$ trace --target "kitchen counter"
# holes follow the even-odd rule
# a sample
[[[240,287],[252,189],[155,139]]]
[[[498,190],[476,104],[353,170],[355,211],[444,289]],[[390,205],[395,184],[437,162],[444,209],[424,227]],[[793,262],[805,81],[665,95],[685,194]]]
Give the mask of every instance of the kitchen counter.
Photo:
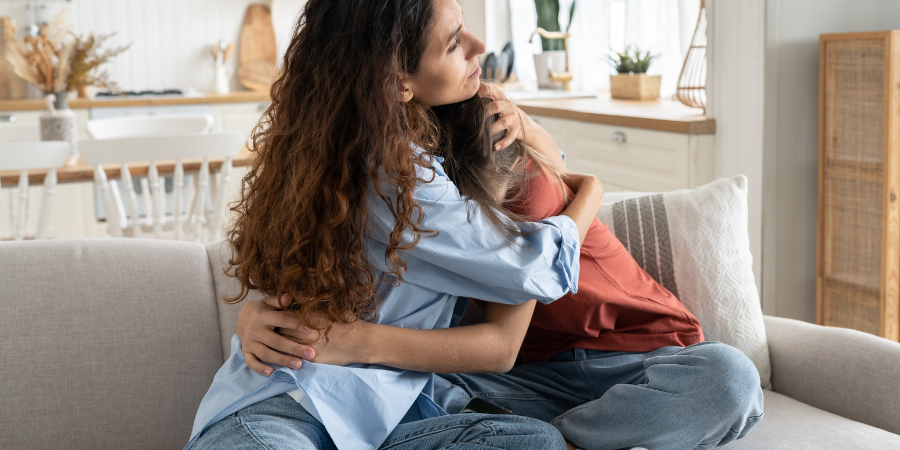
[[[82,109],[108,107],[148,106],[208,104],[254,102],[269,102],[269,92],[241,91],[235,91],[224,95],[212,93],[207,93],[202,97],[135,97],[100,100],[92,99],[70,98],[67,103],[71,109]],[[44,99],[27,99],[25,100],[0,100],[0,111],[37,111],[45,109]]]
[[[661,100],[643,101],[615,100],[606,95],[594,98],[559,99],[537,100],[525,100],[517,102],[520,108],[527,114],[586,122],[687,134],[715,134],[715,120],[704,116],[702,110],[685,106],[679,102]]]
[[[687,134],[715,134],[715,120],[704,116],[702,110],[685,106],[678,102],[661,100],[641,101],[613,100],[607,95],[594,98],[526,100],[517,102],[522,110],[529,114],[594,123]],[[208,93],[203,97],[181,98],[133,98],[102,100],[73,99],[68,102],[71,108],[80,109],[104,107],[178,105],[253,102],[269,102],[268,92],[236,91],[225,95]],[[32,111],[44,109],[44,101],[39,99],[28,100],[0,100],[0,111]]]

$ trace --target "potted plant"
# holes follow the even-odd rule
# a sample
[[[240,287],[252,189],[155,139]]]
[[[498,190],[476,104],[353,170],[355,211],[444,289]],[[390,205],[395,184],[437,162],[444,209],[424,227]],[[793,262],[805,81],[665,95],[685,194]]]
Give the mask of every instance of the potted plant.
[[[72,53],[66,91],[71,92],[77,92],[79,97],[87,98],[87,86],[95,86],[115,92],[119,90],[118,85],[109,79],[109,72],[100,68],[112,60],[111,59],[128,49],[131,45],[103,49],[104,44],[115,35],[115,33],[96,35],[92,33],[88,35],[74,36]]]
[[[541,36],[542,53],[534,55],[535,67],[539,88],[550,89],[562,89],[562,82],[554,82],[549,80],[549,72],[563,72],[567,70],[566,63],[566,52],[564,39],[551,39]],[[561,32],[562,28],[559,19],[560,8],[559,0],[534,0],[537,14],[537,26],[548,32]],[[575,0],[569,9],[569,22],[565,29],[567,34],[573,20],[575,9]]]
[[[655,99],[659,97],[661,79],[660,75],[651,76],[646,74],[651,62],[659,55],[650,55],[649,51],[642,53],[637,47],[632,50],[630,46],[622,53],[616,53],[615,57],[609,56],[617,74],[610,76],[610,87],[611,97],[617,99],[644,100]]]

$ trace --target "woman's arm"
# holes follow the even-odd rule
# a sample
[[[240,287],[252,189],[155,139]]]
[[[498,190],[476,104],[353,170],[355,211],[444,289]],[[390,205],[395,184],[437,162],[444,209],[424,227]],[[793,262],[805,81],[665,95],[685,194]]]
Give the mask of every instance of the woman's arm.
[[[273,369],[261,361],[298,368],[300,358],[328,364],[343,365],[354,363],[379,364],[403,369],[427,372],[506,372],[512,367],[531,318],[535,303],[534,299],[517,306],[486,302],[485,309],[486,323],[446,329],[430,330],[412,329],[376,324],[363,321],[335,325],[327,339],[319,339],[318,332],[299,326],[294,316],[279,309],[291,302],[287,297],[281,304],[275,296],[263,300],[246,302],[238,316],[237,333],[242,342],[242,349],[248,368],[263,375],[271,375]]]
[[[415,371],[439,373],[503,373],[512,368],[531,319],[536,301],[532,300],[519,305],[485,303],[485,323],[444,329],[413,329],[384,325],[361,321],[350,324],[336,325],[327,339],[321,338],[319,332],[300,329],[280,329],[280,333],[300,344],[313,347],[317,352],[312,362],[339,365],[344,365],[356,363],[375,364]]]

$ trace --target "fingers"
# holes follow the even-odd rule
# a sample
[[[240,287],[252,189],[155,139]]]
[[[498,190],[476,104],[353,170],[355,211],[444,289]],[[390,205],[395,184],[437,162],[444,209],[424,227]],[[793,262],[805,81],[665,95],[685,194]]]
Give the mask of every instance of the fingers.
[[[306,343],[312,343],[319,340],[323,335],[319,331],[313,330],[307,327],[301,327],[296,329],[286,328],[279,328],[278,333],[283,336],[286,336],[295,342]]]
[[[273,296],[262,299],[262,303],[263,303],[271,308],[276,309],[283,309],[283,307],[277,296]],[[288,305],[290,304],[289,302]]]
[[[502,116],[491,126],[491,131],[492,135],[507,129],[506,135],[494,145],[494,150],[500,150],[505,148],[512,144],[516,139],[519,133],[519,129],[521,125],[517,116]]]
[[[288,312],[277,310],[271,310],[267,311],[261,311],[254,319],[261,326],[272,328],[285,328],[296,329],[300,324],[298,318],[294,315]]]
[[[504,149],[508,147],[516,140],[517,132],[512,128],[510,128],[505,136],[499,141],[495,145],[494,150],[500,150]]]
[[[292,303],[294,299],[292,295],[288,293],[286,293],[280,297],[280,306],[285,309],[289,307]]]
[[[515,109],[515,105],[510,102],[502,100],[495,100],[485,105],[485,111],[487,115],[491,115],[500,114],[501,117],[511,115]]]
[[[248,367],[259,373],[250,363],[251,358],[259,362],[258,366],[265,370],[263,362],[269,363],[297,369],[303,365],[300,357],[276,351],[269,347],[256,342],[250,342],[243,346],[242,351],[247,361]],[[310,357],[302,356],[306,359],[311,359],[315,356],[313,350],[305,346],[290,342],[292,345],[304,348],[298,353],[304,353],[310,355]],[[291,340],[281,337],[287,341]]]
[[[246,363],[249,368],[255,372],[265,376],[269,376],[273,373],[273,369],[267,365],[263,364],[251,353],[247,352],[243,352],[244,357]]]
[[[489,98],[493,100],[496,100],[495,94],[496,88],[489,84],[485,83],[481,83],[477,92],[478,96],[484,98]]]
[[[479,86],[478,95],[483,98],[489,98],[496,101],[499,100],[508,100],[508,97],[503,90],[499,88],[495,85],[490,83],[483,83]]]

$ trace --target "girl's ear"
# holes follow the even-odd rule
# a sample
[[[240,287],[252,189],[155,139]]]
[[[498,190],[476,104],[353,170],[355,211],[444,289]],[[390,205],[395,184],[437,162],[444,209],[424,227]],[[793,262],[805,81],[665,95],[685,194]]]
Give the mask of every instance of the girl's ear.
[[[399,77],[398,90],[395,98],[402,103],[406,103],[410,101],[413,97],[413,92],[411,88],[411,83],[408,76],[400,72]]]

